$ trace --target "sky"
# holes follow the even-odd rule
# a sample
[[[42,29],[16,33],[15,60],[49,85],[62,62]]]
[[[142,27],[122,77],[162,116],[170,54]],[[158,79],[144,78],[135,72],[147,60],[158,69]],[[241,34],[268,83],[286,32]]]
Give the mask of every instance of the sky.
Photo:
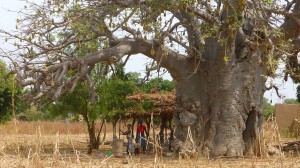
[[[15,11],[21,8],[25,5],[25,1],[15,0],[0,0],[0,29],[7,30],[5,31],[10,31],[14,29],[16,25],[16,20],[18,16],[18,13],[14,12],[9,12],[11,11]],[[133,55],[129,60],[129,61],[124,69],[128,72],[140,72],[143,76],[145,73],[145,65],[147,61],[149,61],[150,60],[146,57],[142,55]],[[296,98],[296,91],[297,85],[293,83],[290,78],[287,82],[285,82],[281,79],[275,79],[273,83],[280,87],[279,88],[280,93],[285,99],[290,98]],[[278,103],[282,103],[283,99],[279,98],[276,94],[275,90],[265,91],[264,97],[268,98],[271,102],[273,104]],[[4,41],[0,39],[0,47],[3,48],[9,49],[9,45],[4,44]],[[170,80],[172,80],[171,75],[167,74],[163,77]],[[37,2],[42,2],[42,0],[33,0]],[[272,80],[273,79],[269,79],[268,81]],[[154,73],[154,77],[156,76]]]

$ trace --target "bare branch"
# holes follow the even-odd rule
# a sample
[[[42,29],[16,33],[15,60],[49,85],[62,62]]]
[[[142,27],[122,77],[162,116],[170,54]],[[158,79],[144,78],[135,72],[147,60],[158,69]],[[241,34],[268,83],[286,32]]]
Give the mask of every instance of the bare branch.
[[[219,20],[218,20],[212,16],[212,15],[208,13],[195,8],[194,6],[188,6],[188,8],[187,8],[189,12],[193,12],[194,14],[202,19],[207,22],[213,24],[218,24],[219,22]]]
[[[279,98],[283,98],[282,97],[279,92],[279,88],[277,86],[273,85],[270,86],[265,88],[267,90],[275,89],[276,93]]]

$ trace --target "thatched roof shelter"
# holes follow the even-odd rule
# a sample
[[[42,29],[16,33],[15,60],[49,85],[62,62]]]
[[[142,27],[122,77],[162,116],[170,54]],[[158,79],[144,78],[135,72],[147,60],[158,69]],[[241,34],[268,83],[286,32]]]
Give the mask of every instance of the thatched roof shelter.
[[[126,115],[132,117],[150,117],[152,112],[155,116],[164,116],[168,118],[171,117],[173,117],[173,114],[175,110],[175,91],[174,91],[167,93],[160,93],[153,91],[149,94],[139,92],[133,95],[127,97],[128,100],[130,100],[134,101],[138,103],[142,103],[145,101],[149,100],[153,102],[154,106],[151,110],[147,110],[143,112],[137,111],[136,109],[132,109],[128,110]]]

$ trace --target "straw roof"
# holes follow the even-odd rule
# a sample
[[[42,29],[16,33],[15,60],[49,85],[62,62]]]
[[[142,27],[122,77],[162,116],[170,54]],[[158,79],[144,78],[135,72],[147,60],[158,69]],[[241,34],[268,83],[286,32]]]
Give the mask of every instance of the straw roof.
[[[127,115],[132,116],[138,115],[139,116],[150,116],[152,112],[155,115],[163,115],[171,117],[173,116],[173,112],[175,111],[175,91],[170,92],[166,93],[159,93],[155,91],[151,91],[153,92],[149,94],[139,92],[133,95],[127,97],[128,100],[130,100],[134,101],[138,103],[141,103],[146,100],[150,100],[153,101],[154,105],[154,107],[152,110],[148,110],[144,112],[139,112],[134,109],[131,109],[127,111]]]

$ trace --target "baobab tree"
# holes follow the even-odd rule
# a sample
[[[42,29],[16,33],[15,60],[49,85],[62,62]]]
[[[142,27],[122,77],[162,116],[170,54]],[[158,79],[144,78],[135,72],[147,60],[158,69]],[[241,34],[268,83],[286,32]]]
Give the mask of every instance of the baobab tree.
[[[267,77],[277,77],[276,70],[281,61],[286,67],[283,73],[286,80],[289,76],[299,82],[299,64],[300,0],[197,0],[98,0],[49,0],[39,5],[28,1],[25,8],[20,11],[20,17],[17,21],[16,32],[9,32],[1,31],[2,37],[16,47],[16,51],[3,51],[3,55],[10,57],[14,65],[11,73],[16,73],[16,79],[21,86],[32,86],[32,92],[28,95],[31,101],[37,102],[44,97],[50,100],[56,99],[66,92],[74,90],[78,80],[87,80],[91,91],[91,101],[94,96],[94,85],[89,74],[96,63],[105,62],[111,67],[122,58],[127,58],[136,54],[142,54],[155,60],[146,70],[156,70],[162,67],[167,69],[176,83],[176,102],[177,106],[174,121],[176,127],[174,144],[179,148],[188,144],[187,135],[189,131],[197,150],[208,149],[210,156],[241,156],[247,154],[259,153],[258,148],[262,131],[263,115],[262,107],[263,95],[266,89],[277,88],[273,85],[265,86]]]

